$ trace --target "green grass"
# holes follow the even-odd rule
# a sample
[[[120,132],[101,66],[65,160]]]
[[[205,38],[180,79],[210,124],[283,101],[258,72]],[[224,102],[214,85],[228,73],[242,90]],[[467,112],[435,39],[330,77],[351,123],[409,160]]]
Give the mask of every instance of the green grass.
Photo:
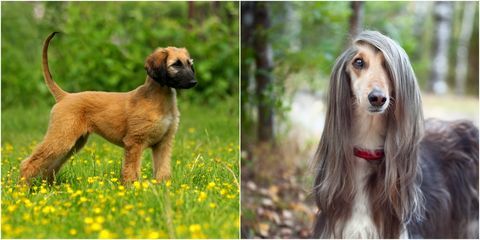
[[[2,204],[2,238],[239,238],[239,177],[238,108],[236,98],[215,106],[203,106],[199,104],[182,102],[179,98],[181,118],[172,154],[172,176],[170,181],[155,183],[152,177],[151,151],[144,151],[142,167],[142,179],[130,186],[123,187],[119,182],[123,150],[97,136],[92,136],[84,149],[70,159],[60,171],[57,183],[50,185],[39,181],[29,190],[17,184],[18,180],[20,161],[29,155],[36,143],[40,142],[46,129],[50,107],[8,108],[2,112],[2,166],[1,170]]]

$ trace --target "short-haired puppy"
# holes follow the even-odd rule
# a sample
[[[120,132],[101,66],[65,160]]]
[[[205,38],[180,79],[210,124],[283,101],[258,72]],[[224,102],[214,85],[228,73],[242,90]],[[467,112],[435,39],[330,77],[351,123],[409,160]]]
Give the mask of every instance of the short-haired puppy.
[[[121,176],[124,183],[135,181],[139,178],[142,152],[147,148],[151,148],[153,153],[153,169],[155,179],[160,181],[170,177],[170,163],[172,144],[179,121],[179,113],[176,103],[176,89],[186,89],[194,87],[197,83],[192,60],[186,49],[173,47],[159,48],[146,58],[145,65],[147,76],[145,83],[134,90],[129,92],[108,92],[90,91],[75,93],[68,93],[61,89],[53,80],[49,70],[47,53],[50,40],[54,37],[55,31],[46,38],[43,48],[43,71],[46,84],[55,98],[56,102],[52,109],[48,129],[43,141],[38,145],[31,155],[21,162],[21,174],[22,180],[29,182],[32,178],[40,175],[52,181],[64,162],[74,153],[79,151],[85,144],[89,135],[93,133],[97,133],[109,141],[125,149],[125,153]]]

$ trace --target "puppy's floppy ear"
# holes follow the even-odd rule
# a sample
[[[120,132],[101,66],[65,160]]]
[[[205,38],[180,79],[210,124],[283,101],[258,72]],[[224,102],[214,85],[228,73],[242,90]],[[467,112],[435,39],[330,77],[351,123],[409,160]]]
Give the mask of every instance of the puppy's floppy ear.
[[[166,61],[168,56],[168,52],[164,49],[160,48],[153,53],[146,58],[144,67],[148,75],[153,79],[161,84],[165,85],[167,80],[167,76]]]

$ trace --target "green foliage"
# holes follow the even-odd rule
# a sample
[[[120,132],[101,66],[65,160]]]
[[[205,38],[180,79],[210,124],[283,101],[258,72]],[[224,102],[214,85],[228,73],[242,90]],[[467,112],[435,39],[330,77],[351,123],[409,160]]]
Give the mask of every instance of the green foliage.
[[[34,3],[22,2],[2,3],[2,100],[4,108],[16,104],[35,104],[39,97],[49,95],[41,71],[41,50],[44,39],[52,31],[63,32],[52,41],[49,52],[49,59],[52,75],[62,88],[71,92],[90,90],[115,91],[126,91],[131,90],[143,83],[146,75],[143,67],[145,57],[158,47],[175,46],[187,48],[194,59],[199,85],[186,95],[194,100],[204,102],[214,102],[238,92],[238,2],[222,2],[218,3],[200,2],[192,3],[194,15],[189,17],[188,2],[38,2]]]

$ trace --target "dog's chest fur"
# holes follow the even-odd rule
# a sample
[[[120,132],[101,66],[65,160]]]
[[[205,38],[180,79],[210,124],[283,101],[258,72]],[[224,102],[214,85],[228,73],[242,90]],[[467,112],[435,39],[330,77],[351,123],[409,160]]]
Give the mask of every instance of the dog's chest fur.
[[[379,238],[378,232],[373,220],[370,203],[367,192],[366,185],[369,176],[372,172],[373,169],[368,165],[372,164],[359,157],[355,158],[356,170],[354,173],[355,185],[356,183],[355,189],[356,191],[354,201],[352,205],[352,210],[350,218],[347,220],[342,233],[342,238]]]
[[[133,136],[138,136],[136,141],[142,141],[145,145],[150,146],[161,142],[164,136],[170,131],[174,133],[176,131],[179,120],[179,112],[176,105],[176,94],[174,89],[167,90],[162,93],[164,94],[148,93],[140,93],[141,98],[135,98],[130,102],[129,107],[132,113],[129,120],[128,135]],[[147,94],[152,94],[148,97],[142,97]]]
[[[379,233],[375,224],[374,224],[367,187],[366,187],[369,176],[375,171],[375,167],[369,162],[359,157],[355,157],[354,184],[355,182],[355,196],[352,205],[352,210],[350,218],[345,223],[341,236],[344,238],[379,238]],[[375,117],[366,115],[363,111],[356,111],[354,126],[353,139],[353,144],[358,147],[365,149],[379,149],[383,148],[385,135],[385,129],[384,120],[382,117],[376,116]]]
[[[150,128],[149,134],[151,139],[150,139],[149,143],[154,143],[162,140],[160,139],[165,135],[167,131],[173,127],[175,127],[175,129],[178,122],[178,116],[173,112],[175,111],[171,111],[160,115],[159,115],[155,118],[152,119],[152,123],[153,123]]]
[[[174,130],[176,129],[179,121],[179,114],[176,105],[173,105],[173,101],[172,104],[169,104],[165,107],[164,105],[162,109],[156,109],[156,111],[152,111],[149,115],[148,121],[152,124],[146,126],[147,135],[149,139],[146,139],[147,143],[151,144],[155,144],[161,141],[168,131],[173,129]]]

